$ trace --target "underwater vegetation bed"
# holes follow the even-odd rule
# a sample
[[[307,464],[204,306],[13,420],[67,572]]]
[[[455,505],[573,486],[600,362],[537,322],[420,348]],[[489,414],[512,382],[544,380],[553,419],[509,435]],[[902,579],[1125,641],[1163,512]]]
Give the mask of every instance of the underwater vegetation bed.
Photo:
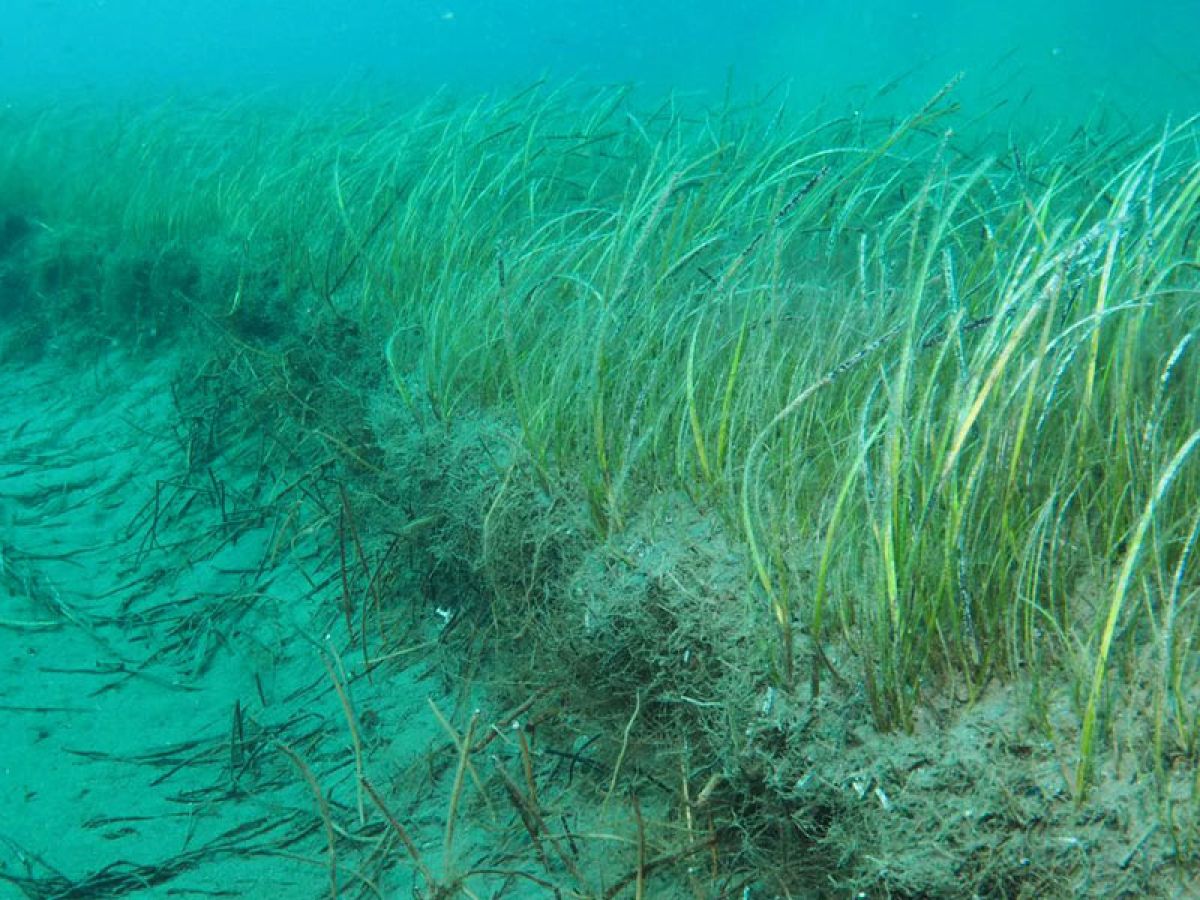
[[[769,103],[698,110],[671,98],[648,106],[628,90],[536,87],[513,96],[466,101],[439,96],[409,107],[315,105],[298,113],[245,104],[75,114],[8,111],[0,121],[0,289],[25,330],[21,353],[59,346],[62,314],[85,318],[96,343],[167,341],[198,314],[246,345],[294,344],[292,377],[363,390],[363,410],[339,414],[347,465],[368,477],[403,470],[403,500],[426,525],[425,566],[486,639],[466,644],[513,697],[548,694],[610,736],[608,797],[644,777],[677,790],[668,832],[681,847],[713,834],[714,866],[758,873],[765,891],[910,896],[1171,892],[1197,860],[1200,742],[1200,346],[1200,124],[1190,120],[1141,134],[1101,121],[1042,137],[998,136],[956,108],[951,84],[906,116],[799,118]],[[399,406],[376,417],[364,395],[384,387]],[[387,365],[342,365],[350,342]]]

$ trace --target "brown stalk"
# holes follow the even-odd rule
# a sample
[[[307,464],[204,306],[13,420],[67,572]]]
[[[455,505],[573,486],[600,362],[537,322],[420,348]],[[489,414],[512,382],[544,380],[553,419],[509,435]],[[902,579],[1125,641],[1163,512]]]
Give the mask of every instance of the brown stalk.
[[[713,847],[713,840],[709,838],[689,845],[678,851],[649,860],[623,877],[604,892],[602,900],[612,900],[631,883],[646,877],[659,868],[677,863],[689,857]]]
[[[539,691],[532,695],[493,724],[487,734],[483,736],[475,749],[477,751],[481,750],[502,734],[502,729],[506,728],[530,710],[543,693]]]
[[[558,839],[547,826],[536,801],[536,794],[532,785],[532,766],[526,768],[526,777],[530,785],[531,796],[524,795],[519,786],[503,767],[497,757],[493,755],[492,759],[503,780],[507,795],[520,816],[525,827],[535,845],[544,866],[549,870],[549,863],[540,837],[544,835],[567,870],[581,884],[586,884],[585,880],[570,854],[563,849]]]
[[[419,873],[429,886],[437,890],[438,884],[431,871],[425,864],[417,847],[407,831],[393,814],[370,782],[364,778],[361,782],[362,786],[407,850]]]
[[[464,780],[470,761],[469,757],[472,743],[480,714],[477,709],[470,719],[466,733],[459,746],[459,758],[447,813],[443,855],[443,868],[448,871],[452,861],[452,851],[457,813],[464,785]]]
[[[330,877],[331,899],[336,900],[340,897],[337,874],[336,836],[328,803],[312,770],[297,753],[281,741],[277,741],[276,745],[298,770],[317,802],[327,841],[327,852]]]
[[[338,539],[341,586],[342,584],[341,608],[345,617],[349,638],[353,641],[353,603],[349,583],[346,547],[346,525],[347,509],[344,499],[344,487],[343,490],[343,504],[338,517]]]
[[[524,729],[518,729],[518,740],[522,761],[522,765],[530,800],[535,809],[540,809],[532,763],[532,755]]]
[[[469,753],[464,750],[465,743],[431,698],[427,698],[427,702],[439,724],[448,735],[453,745],[460,755],[460,759],[465,759],[466,770],[483,798],[494,818],[495,812],[489,801],[481,779],[474,765],[470,760]]]
[[[522,794],[519,787],[503,767],[499,758],[494,755],[491,758],[501,777],[509,799],[520,818],[535,847],[543,866],[548,871],[550,867],[549,861],[541,841],[541,830],[544,826],[540,819],[531,808],[529,802]]]
[[[636,900],[643,900],[645,889],[646,863],[646,846],[645,825],[637,794],[633,793],[631,797],[637,828],[638,859],[637,863],[635,895]]]
[[[376,567],[374,573],[371,573],[368,582],[368,593],[373,599],[379,625],[379,637],[382,642],[385,638],[383,629],[382,602],[378,584],[378,580],[384,570],[384,566],[402,539],[402,535],[398,535],[393,538]],[[369,609],[369,604],[364,604],[361,611],[360,634],[366,674],[371,681],[372,664],[368,656],[366,639],[367,629],[367,616]]]
[[[344,683],[335,671],[327,656],[322,653],[321,660],[331,679],[349,729],[355,761],[357,806],[360,824],[366,824],[362,785],[365,780],[362,743],[352,705]]]
[[[365,553],[351,504],[344,483],[339,483],[338,487],[341,504],[341,516],[339,520],[339,536],[343,590],[343,610],[346,616],[349,635],[353,638],[352,618],[354,605],[350,596],[345,547],[344,531],[348,529],[358,562],[367,581],[367,590],[374,602],[375,610],[383,609],[376,576],[377,572],[373,574]],[[367,644],[366,617],[368,604],[364,604],[359,637],[363,656],[364,668],[367,678],[371,677]],[[380,569],[383,563],[381,559]]]

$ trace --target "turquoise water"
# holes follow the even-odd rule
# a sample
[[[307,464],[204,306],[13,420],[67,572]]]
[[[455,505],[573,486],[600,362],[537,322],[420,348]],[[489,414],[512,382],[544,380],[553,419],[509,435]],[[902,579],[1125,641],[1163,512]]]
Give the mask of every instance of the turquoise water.
[[[1200,0],[1134,4],[1110,2],[951,2],[861,3],[764,1],[752,3],[614,0],[606,3],[517,0],[363,0],[192,3],[184,0],[8,0],[0,11],[0,77],[9,92],[86,87],[127,90],[163,90],[216,85],[239,90],[297,84],[322,86],[368,79],[424,88],[446,85],[486,89],[520,84],[544,75],[639,83],[683,91],[720,92],[729,78],[748,91],[787,82],[793,96],[850,104],[902,75],[893,97],[915,103],[960,71],[966,73],[962,99],[976,95],[1039,115],[1080,119],[1106,98],[1137,117],[1183,116],[1200,107]]]

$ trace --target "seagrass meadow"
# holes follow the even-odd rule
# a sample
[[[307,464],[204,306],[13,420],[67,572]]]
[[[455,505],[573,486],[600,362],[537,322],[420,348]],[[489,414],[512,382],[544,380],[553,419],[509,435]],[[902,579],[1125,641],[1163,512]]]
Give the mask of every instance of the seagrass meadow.
[[[326,802],[327,785],[288,744],[321,822],[312,856],[346,854],[369,819],[392,841],[356,894],[437,897],[1178,897],[1200,892],[1200,317],[1200,122],[1188,118],[1141,129],[1102,107],[1082,125],[1024,133],[958,101],[956,80],[895,115],[830,103],[821,113],[792,108],[781,94],[717,103],[551,81],[502,95],[288,102],[262,98],[0,112],[0,272],[9,362],[60,356],[81,365],[114,348],[150,358],[187,345],[191,389],[220,382],[248,432],[326,450],[339,487],[327,504],[345,668],[325,666],[341,700],[357,767],[359,811]],[[367,674],[383,689],[413,634],[401,622],[430,622],[447,677],[537,725],[489,727],[469,710],[447,723],[453,780],[444,832],[425,842],[403,786],[372,780],[348,686]],[[454,848],[455,824],[498,808],[511,819],[512,863],[472,867]],[[510,776],[495,745],[515,747]]]

